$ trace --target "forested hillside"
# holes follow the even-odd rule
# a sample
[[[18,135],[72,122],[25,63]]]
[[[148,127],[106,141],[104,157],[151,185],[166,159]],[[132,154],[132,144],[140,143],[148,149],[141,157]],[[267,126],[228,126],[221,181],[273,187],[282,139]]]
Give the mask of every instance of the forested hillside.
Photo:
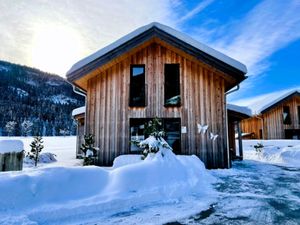
[[[75,134],[75,123],[72,118],[71,113],[73,109],[84,105],[84,97],[73,92],[72,86],[59,76],[43,72],[36,69],[1,61],[0,62],[0,136],[13,135],[40,135],[47,136]],[[12,130],[8,130],[7,126],[10,121],[9,125]],[[26,124],[31,126],[26,130]]]

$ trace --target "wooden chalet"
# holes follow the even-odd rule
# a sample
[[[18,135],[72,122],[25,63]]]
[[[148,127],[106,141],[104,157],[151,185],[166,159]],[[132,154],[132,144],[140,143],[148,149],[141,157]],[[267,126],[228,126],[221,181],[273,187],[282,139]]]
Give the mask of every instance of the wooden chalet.
[[[227,56],[198,42],[186,35],[159,23],[152,23],[134,31],[108,46],[75,64],[67,73],[67,79],[76,87],[86,92],[85,132],[95,134],[96,146],[100,149],[98,160],[98,165],[111,165],[115,157],[122,154],[136,153],[141,150],[129,142],[133,139],[144,139],[143,130],[146,122],[155,117],[161,118],[166,132],[166,140],[177,154],[195,154],[204,162],[207,168],[226,168],[230,167],[229,152],[227,145],[226,99],[225,93],[245,79],[246,66]],[[199,129],[208,125],[208,130]]]
[[[289,90],[271,94],[265,97],[254,103],[252,107],[253,115],[251,118],[246,119],[241,122],[241,126],[242,132],[251,134],[252,139],[300,139],[300,90]]]

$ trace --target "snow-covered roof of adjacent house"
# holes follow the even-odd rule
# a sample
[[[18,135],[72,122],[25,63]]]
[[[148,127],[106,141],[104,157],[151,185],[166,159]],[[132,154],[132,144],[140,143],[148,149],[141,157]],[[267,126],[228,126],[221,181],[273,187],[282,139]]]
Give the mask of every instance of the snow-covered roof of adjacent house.
[[[251,109],[245,106],[240,106],[232,104],[227,103],[229,104],[227,104],[227,109],[232,111],[240,113],[248,116],[251,117],[252,115]]]
[[[241,106],[245,106],[251,109],[251,113],[254,115],[257,115],[267,110],[272,107],[278,103],[295,94],[300,94],[300,87],[296,88],[293,88],[274,92],[258,96],[251,98],[244,99],[234,102],[236,104]]]
[[[73,65],[67,73],[67,77],[71,80],[71,74],[81,69],[89,64],[111,52],[120,47],[126,45],[130,41],[138,37],[141,37],[139,40],[140,41],[142,35],[151,29],[155,29],[163,32],[185,43],[194,48],[199,50],[212,57],[234,68],[239,71],[243,74],[247,74],[247,69],[245,65],[214,49],[209,47],[206,45],[197,41],[189,36],[170,27],[156,22],[154,22],[147,25],[141,27],[126,35],[118,40],[94,53],[79,61]],[[88,72],[92,70],[91,68],[83,70]]]
[[[76,108],[72,111],[72,115],[73,117],[77,115],[84,114],[86,109],[86,107],[85,106],[81,106],[83,107]]]
[[[18,140],[0,140],[0,154],[3,153],[1,154],[12,152],[20,152],[24,150],[24,146],[22,141]]]

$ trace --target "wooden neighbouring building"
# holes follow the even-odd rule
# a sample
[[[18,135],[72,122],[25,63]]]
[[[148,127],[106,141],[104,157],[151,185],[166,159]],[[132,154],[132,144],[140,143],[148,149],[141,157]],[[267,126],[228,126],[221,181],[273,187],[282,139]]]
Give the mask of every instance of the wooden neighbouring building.
[[[152,23],[134,31],[117,41],[75,64],[67,74],[67,79],[76,87],[86,92],[86,109],[85,132],[95,134],[96,146],[100,148],[98,159],[98,165],[111,165],[115,157],[122,154],[129,154],[139,150],[129,143],[134,138],[143,138],[143,130],[145,122],[154,117],[162,118],[164,127],[167,134],[166,139],[177,154],[195,154],[203,161],[208,168],[226,168],[230,166],[227,144],[226,101],[225,93],[245,79],[246,67],[242,64],[214,50],[167,26],[157,23]],[[209,126],[207,132],[199,133],[197,124]],[[210,139],[211,133],[219,136],[214,139]]]
[[[242,160],[243,158],[243,153],[242,136],[241,121],[245,119],[250,118],[252,114],[250,109],[246,107],[243,107],[231,104],[227,104],[228,125],[228,144],[229,148],[230,156],[232,160],[237,159]],[[236,140],[238,140],[238,150],[240,151],[237,151],[236,144]]]
[[[85,126],[85,111],[86,107],[84,105],[83,107],[77,108],[73,110],[72,115],[75,120],[77,124],[77,128],[76,132],[77,134],[76,147],[76,158],[82,158],[82,153],[80,149],[80,148],[84,142]]]
[[[276,93],[268,96],[264,99],[260,99],[260,102],[252,104],[256,107],[251,118],[246,119],[241,122],[241,128],[243,132],[252,134],[252,138],[257,139],[300,139],[300,90],[289,90]]]

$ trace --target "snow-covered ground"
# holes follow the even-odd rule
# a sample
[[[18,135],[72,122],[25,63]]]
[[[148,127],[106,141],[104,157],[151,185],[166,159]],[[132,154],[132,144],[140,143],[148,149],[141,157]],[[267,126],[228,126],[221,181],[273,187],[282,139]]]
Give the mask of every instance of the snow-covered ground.
[[[244,159],[253,160],[268,163],[279,165],[287,166],[300,167],[300,140],[243,140]],[[254,146],[258,144],[261,143],[264,147],[260,153],[256,152]]]
[[[82,165],[82,160],[78,159],[76,159],[76,137],[74,136],[69,136],[63,137],[59,136],[61,137],[43,137],[44,145],[44,149],[41,151],[45,153],[47,152],[54,153],[56,156],[57,161],[52,163],[43,164],[43,163],[38,164],[38,167],[45,167],[68,166],[75,166]],[[30,144],[33,140],[33,137],[0,137],[0,141],[3,140],[19,140],[23,142],[24,148],[26,152],[30,151]],[[25,166],[24,164],[24,170],[29,169],[26,164]]]
[[[104,168],[92,166],[87,167],[75,166],[75,151],[74,138],[55,138],[44,138],[45,151],[57,154],[57,162],[41,165],[37,168],[28,168],[23,171],[4,172],[0,174],[0,224],[114,224],[118,223],[127,224],[160,224],[184,218],[206,209],[215,201],[216,196],[211,184],[217,180],[208,173],[203,164],[197,156],[175,156],[170,150],[163,147],[156,155],[150,154],[144,161],[135,156],[131,159],[127,156],[120,156],[112,168]],[[31,142],[32,138],[22,138],[25,147]],[[69,157],[71,147],[74,151]]]
[[[0,173],[0,224],[163,224],[169,222],[178,224],[300,224],[300,162],[297,157],[300,147],[300,141],[263,141],[264,149],[260,155],[256,153],[253,146],[259,142],[256,140],[243,141],[245,161],[233,162],[233,168],[228,170],[205,170],[200,160],[196,157],[192,157],[168,155],[166,160],[159,156],[150,158],[145,161],[141,161],[138,156],[122,156],[115,161],[113,168],[85,167],[80,167],[81,161],[75,159],[75,137],[46,137],[45,142],[45,152],[51,152],[57,155],[57,162],[46,164],[41,164],[37,169],[27,168],[21,172],[10,172]],[[28,151],[32,138],[21,138]]]

